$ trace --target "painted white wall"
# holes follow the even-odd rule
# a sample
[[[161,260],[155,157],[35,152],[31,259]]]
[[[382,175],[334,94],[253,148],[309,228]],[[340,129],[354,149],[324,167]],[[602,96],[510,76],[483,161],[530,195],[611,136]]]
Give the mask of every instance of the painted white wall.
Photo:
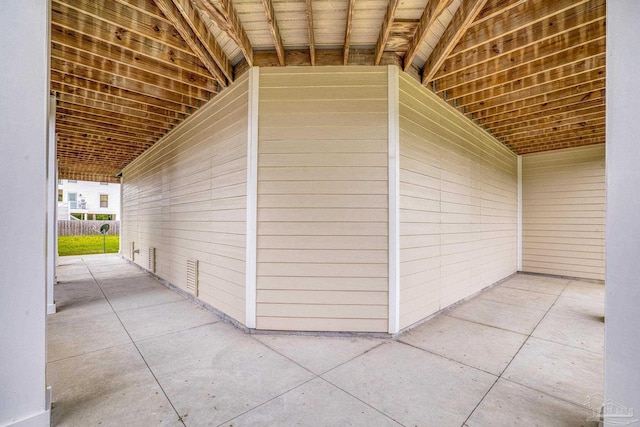
[[[120,220],[120,211],[121,199],[120,184],[116,183],[104,183],[89,181],[79,181],[61,180],[58,184],[58,189],[63,189],[63,203],[68,205],[68,193],[76,193],[78,202],[84,198],[86,202],[86,209],[70,209],[70,213],[108,214],[116,215],[116,220]],[[108,207],[104,208],[100,207],[100,194],[108,194]]]
[[[640,204],[638,190],[640,186],[640,144],[638,140],[640,133],[640,91],[638,81],[640,74],[640,56],[638,48],[640,37],[640,3],[636,0],[617,0],[607,2],[607,49],[606,164],[607,188],[606,252],[605,345],[605,398],[634,410],[634,419],[640,418]]]
[[[46,307],[46,209],[47,129],[49,93],[48,86],[48,51],[49,3],[41,0],[3,1],[0,20],[3,36],[0,40],[0,75],[2,79],[2,94],[0,98],[0,188],[3,206],[20,206],[20,209],[4,209],[0,229],[2,240],[0,247],[0,425],[49,426],[45,381],[46,351],[45,329]]]

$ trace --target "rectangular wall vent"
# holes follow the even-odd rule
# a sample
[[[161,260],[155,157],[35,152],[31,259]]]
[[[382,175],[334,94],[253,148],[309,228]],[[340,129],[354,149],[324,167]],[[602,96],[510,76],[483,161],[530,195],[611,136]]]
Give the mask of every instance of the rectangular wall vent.
[[[130,258],[133,262],[134,259],[135,253],[135,243],[136,242],[132,241],[130,243]]]
[[[191,292],[193,295],[198,296],[198,260],[188,259],[187,262],[187,281],[186,283],[187,291]]]
[[[148,270],[154,273],[156,272],[156,248],[152,247],[149,248],[148,261]]]

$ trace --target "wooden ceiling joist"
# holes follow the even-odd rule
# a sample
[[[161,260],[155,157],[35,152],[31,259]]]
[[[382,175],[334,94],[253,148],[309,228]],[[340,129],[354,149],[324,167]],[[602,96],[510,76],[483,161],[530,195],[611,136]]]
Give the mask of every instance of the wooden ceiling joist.
[[[343,65],[348,65],[349,59],[349,55],[351,39],[351,34],[353,23],[353,19],[355,4],[356,0],[348,0],[347,16],[346,21],[345,35],[343,47]]]
[[[411,66],[420,46],[429,32],[432,28],[438,17],[442,12],[446,8],[451,4],[452,0],[428,0],[427,4],[422,14],[414,35],[409,43],[404,59],[404,70],[407,71]]]
[[[277,55],[279,62],[280,66],[285,66],[285,52],[281,35],[279,26],[275,15],[275,11],[272,0],[262,0],[264,8],[267,21]]]
[[[315,60],[315,39],[314,30],[313,15],[312,0],[306,0],[306,10],[308,33],[309,43],[310,59],[311,65],[314,66],[316,65]]]
[[[464,0],[454,15],[452,20],[425,63],[422,74],[422,83],[427,84],[431,81],[446,59],[478,14],[479,14],[487,0]]]
[[[245,60],[249,67],[253,66],[253,49],[248,36],[231,0],[219,0],[218,3],[220,10],[216,9],[210,0],[195,0],[197,5],[212,16],[210,17],[220,16],[215,20],[220,25],[222,20],[224,25],[220,26],[236,43],[242,52]]]
[[[519,135],[532,131],[551,129],[567,125],[583,123],[591,123],[595,121],[599,121],[605,118],[605,113],[601,108],[597,108],[591,113],[584,112],[578,115],[561,117],[563,118],[553,117],[523,122],[516,125],[492,128],[492,134],[498,138],[509,137],[515,138]]]
[[[388,39],[392,28],[392,24],[395,17],[396,11],[398,6],[399,0],[388,0],[387,8],[383,20],[376,44],[375,48],[374,61],[374,65],[379,65],[383,53],[387,44]]]
[[[594,0],[590,2],[578,4],[575,8],[567,10],[537,22],[532,25],[513,32],[506,33],[497,38],[476,46],[471,50],[462,55],[455,55],[448,58],[434,77],[436,80],[448,75],[458,73],[470,67],[476,66],[502,55],[506,55],[537,44],[597,21],[603,20],[605,13],[605,8],[602,0]]]
[[[222,49],[213,37],[197,12],[188,0],[153,0],[158,7],[179,33],[182,38],[196,55],[204,64],[221,85],[226,87],[228,84],[227,79],[232,82],[233,74],[229,61]]]
[[[167,127],[159,127],[141,120],[132,121],[126,116],[104,113],[99,112],[103,110],[97,111],[83,108],[75,105],[58,102],[56,110],[57,119],[62,121],[66,117],[81,119],[85,119],[88,121],[95,121],[110,125],[114,125],[130,129],[133,131],[146,131],[160,135],[164,134],[171,128]]]

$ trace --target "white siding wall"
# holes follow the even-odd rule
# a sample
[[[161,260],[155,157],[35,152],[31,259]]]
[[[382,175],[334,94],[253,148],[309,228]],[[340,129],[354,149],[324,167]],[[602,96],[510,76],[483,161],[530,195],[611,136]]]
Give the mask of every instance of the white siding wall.
[[[592,146],[561,150],[523,156],[523,271],[534,272],[604,280],[605,260],[605,149],[604,144]]]
[[[140,253],[135,255],[135,262],[147,268],[149,247],[156,247],[156,274],[181,288],[186,289],[186,259],[199,259],[199,298],[241,322],[245,323],[245,249],[247,149],[248,82],[246,74],[240,79],[123,170],[122,255],[130,257],[130,242],[134,242]]]
[[[357,331],[386,332],[388,327],[388,208],[387,67],[355,67],[287,68],[261,69],[260,79],[258,184],[257,325],[258,329]]]
[[[400,310],[400,327],[404,328],[516,272],[517,208],[517,157],[505,147],[433,94],[422,87],[406,73],[400,73]]]

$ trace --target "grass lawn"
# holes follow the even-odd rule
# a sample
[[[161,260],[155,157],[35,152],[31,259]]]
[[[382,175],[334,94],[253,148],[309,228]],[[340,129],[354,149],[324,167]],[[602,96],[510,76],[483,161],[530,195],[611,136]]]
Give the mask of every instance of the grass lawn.
[[[91,235],[87,236],[58,236],[58,253],[61,256],[92,254],[98,254],[103,253],[103,235]],[[119,235],[106,235],[106,253],[117,253],[119,248]]]

